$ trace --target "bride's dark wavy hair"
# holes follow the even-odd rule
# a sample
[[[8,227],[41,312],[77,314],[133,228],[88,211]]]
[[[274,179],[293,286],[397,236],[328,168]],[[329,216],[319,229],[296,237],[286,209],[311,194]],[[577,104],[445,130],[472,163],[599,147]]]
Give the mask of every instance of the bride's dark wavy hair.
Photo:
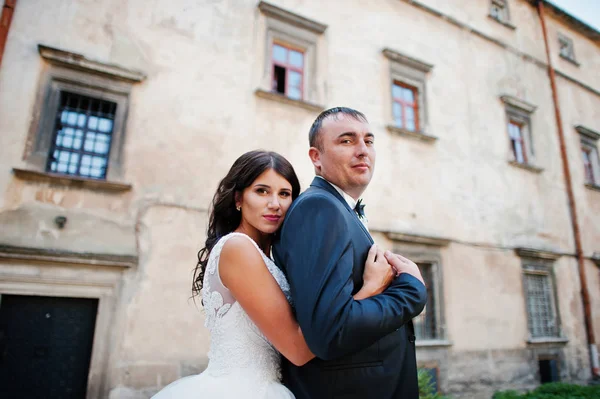
[[[194,271],[192,286],[192,297],[199,296],[202,288],[204,275],[209,256],[216,242],[222,237],[234,231],[239,225],[241,221],[241,214],[236,208],[236,193],[241,193],[255,181],[257,177],[267,170],[272,169],[287,180],[292,185],[292,200],[296,199],[300,192],[300,184],[292,165],[281,155],[271,151],[256,150],[245,153],[236,160],[227,174],[220,182],[212,201],[205,245],[198,253],[198,262]]]

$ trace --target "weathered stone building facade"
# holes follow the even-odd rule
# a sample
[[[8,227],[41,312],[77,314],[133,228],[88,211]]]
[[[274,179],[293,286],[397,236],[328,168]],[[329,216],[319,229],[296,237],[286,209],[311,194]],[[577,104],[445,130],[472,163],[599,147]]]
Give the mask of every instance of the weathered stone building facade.
[[[382,1],[238,0],[67,1],[13,0],[14,12],[0,68],[0,327],[6,334],[28,334],[30,345],[8,342],[8,352],[45,371],[53,364],[51,379],[87,391],[87,398],[145,398],[178,377],[202,371],[207,362],[208,334],[204,328],[201,306],[190,299],[191,272],[204,235],[208,205],[218,182],[236,157],[249,149],[264,148],[279,151],[294,164],[305,188],[314,174],[307,156],[307,131],[313,119],[324,108],[343,104],[366,112],[377,138],[377,172],[365,196],[370,227],[379,243],[411,257],[422,266],[431,290],[428,308],[418,322],[418,363],[435,373],[441,390],[456,397],[489,398],[496,389],[531,389],[543,380],[588,381],[591,370],[579,271],[541,22],[534,0],[388,0]],[[600,33],[546,2],[545,17],[581,241],[595,340],[600,340],[600,169],[598,158],[600,115]]]

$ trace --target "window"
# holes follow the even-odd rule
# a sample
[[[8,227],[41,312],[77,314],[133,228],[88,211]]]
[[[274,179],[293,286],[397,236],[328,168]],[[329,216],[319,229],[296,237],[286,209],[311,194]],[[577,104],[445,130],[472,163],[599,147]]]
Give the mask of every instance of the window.
[[[589,187],[597,188],[600,187],[600,163],[597,145],[597,142],[600,138],[600,133],[595,132],[582,126],[576,126],[576,129],[579,133],[583,166],[584,180],[585,184]]]
[[[117,182],[122,179],[122,147],[124,140],[124,129],[129,97],[133,83],[142,81],[146,76],[140,72],[128,70],[117,66],[90,60],[82,55],[39,45],[40,56],[50,65],[44,69],[37,97],[34,114],[36,117],[31,125],[26,153],[27,170],[17,170],[23,178],[42,175],[49,178],[58,175],[78,180],[110,181],[102,187],[119,190],[131,187]]]
[[[543,171],[541,168],[535,166],[534,149],[532,137],[532,115],[536,107],[514,97],[505,95],[500,97],[505,104],[506,120],[505,130],[508,137],[508,147],[510,153],[509,160],[513,165],[522,166],[530,170],[537,172]]]
[[[559,52],[561,57],[569,61],[576,63],[573,40],[559,33],[558,39],[559,43]]]
[[[554,285],[552,271],[552,264],[535,259],[523,259],[524,284],[528,326],[531,339],[542,338],[555,338],[560,336],[560,330],[558,314],[554,293]]]
[[[522,123],[509,119],[508,126],[508,130],[512,149],[514,158],[517,162],[525,164],[527,163],[527,157],[526,146],[524,138],[524,127],[527,127]]]
[[[440,329],[438,325],[438,321],[436,299],[436,282],[434,278],[433,263],[417,263],[422,274],[427,290],[427,304],[422,313],[413,320],[416,338],[420,340],[429,340],[442,338],[440,336]]]
[[[48,158],[47,170],[51,172],[100,179],[106,178],[110,147],[117,105],[113,102],[100,100],[64,91],[60,93],[60,100],[56,118],[54,137]]]
[[[418,99],[418,89],[414,87],[398,82],[393,82],[392,90],[393,104],[393,113],[396,126],[414,132],[419,130],[419,125],[418,121],[419,113],[417,97]]]
[[[272,90],[293,99],[303,99],[304,66],[304,52],[289,47],[284,44],[273,43],[272,58],[273,67]]]
[[[509,16],[508,5],[506,0],[491,0],[490,13],[491,17],[499,22],[505,23],[509,23]]]
[[[592,161],[594,157],[594,149],[584,145],[582,145],[582,154],[584,166],[585,180],[586,184],[595,184],[595,179]]]
[[[404,136],[411,137],[426,141],[432,141],[437,138],[429,133],[428,123],[427,94],[427,74],[432,70],[433,66],[390,49],[385,48],[383,53],[390,63],[390,113],[390,122],[387,127],[389,131]]]
[[[254,92],[257,96],[306,108],[312,111],[321,111],[325,108],[321,104],[326,103],[324,96],[325,91],[326,59],[317,59],[317,55],[324,39],[322,35],[328,26],[262,1],[257,6],[265,22],[266,43],[264,61],[259,88]],[[263,47],[264,42],[262,38],[259,46]]]

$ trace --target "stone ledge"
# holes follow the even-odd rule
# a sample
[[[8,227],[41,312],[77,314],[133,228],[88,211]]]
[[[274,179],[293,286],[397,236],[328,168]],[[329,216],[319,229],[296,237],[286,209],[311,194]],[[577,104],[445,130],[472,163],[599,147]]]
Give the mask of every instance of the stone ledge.
[[[514,108],[517,108],[524,111],[529,114],[533,113],[537,107],[518,98],[510,95],[500,95],[500,98],[505,104]]]
[[[545,337],[543,338],[531,338],[527,339],[526,343],[530,346],[540,346],[557,345],[561,346],[565,345],[570,341],[565,337]]]
[[[582,125],[576,125],[575,128],[579,134],[580,134],[591,140],[596,141],[600,140],[600,133],[586,127]]]
[[[89,253],[79,253],[61,250],[57,250],[42,248],[29,248],[0,244],[0,259],[57,263],[64,264],[81,264],[97,266],[104,266],[128,268],[136,266],[138,262],[138,257],[129,255],[120,255]]]
[[[415,139],[426,142],[435,142],[438,138],[438,137],[430,135],[420,132],[415,132],[411,131],[391,125],[387,125],[386,127],[388,131],[397,135],[410,138]]]
[[[292,99],[281,94],[261,89],[256,89],[255,94],[257,97],[271,100],[291,105],[300,107],[311,111],[318,112],[325,110],[324,106],[301,100]]]
[[[417,339],[415,343],[416,347],[419,348],[432,348],[445,347],[449,347],[453,345],[453,343],[447,340],[442,339],[424,340],[419,340]]]
[[[496,18],[490,14],[488,14],[488,17],[494,21],[512,30],[516,30],[516,26],[512,24],[509,22],[500,20]]]
[[[263,1],[258,4],[258,8],[265,16],[277,19],[283,22],[308,30],[320,34],[324,33],[327,28],[327,25],[318,22],[296,14],[279,7]]]
[[[83,55],[51,47],[40,44],[38,44],[38,51],[41,57],[53,64],[63,65],[90,73],[105,75],[110,77],[116,79],[137,83],[146,79],[146,74],[142,72],[128,69],[117,65],[105,63],[88,59]]]
[[[598,191],[600,191],[600,185],[593,184],[589,183],[587,183],[586,182],[585,187],[591,190]]]
[[[580,63],[578,62],[574,59],[568,57],[561,54],[560,53],[560,58],[578,67],[580,67]]]
[[[390,60],[407,66],[426,73],[430,71],[433,67],[433,65],[411,57],[389,48],[384,48],[382,51],[383,55]]]
[[[532,258],[548,260],[555,260],[562,256],[562,254],[553,251],[531,248],[519,247],[515,249],[515,253],[520,257]]]
[[[526,164],[515,161],[509,161],[508,163],[513,166],[538,174],[544,171],[544,169],[530,164]]]
[[[446,238],[420,235],[398,232],[382,231],[390,240],[404,242],[415,244],[420,244],[443,247],[450,245],[451,240]]]
[[[13,172],[17,178],[30,181],[47,182],[56,183],[75,188],[85,188],[111,192],[120,192],[132,190],[132,184],[111,181],[90,179],[81,177],[65,175],[48,172],[43,172],[18,168],[12,168]]]

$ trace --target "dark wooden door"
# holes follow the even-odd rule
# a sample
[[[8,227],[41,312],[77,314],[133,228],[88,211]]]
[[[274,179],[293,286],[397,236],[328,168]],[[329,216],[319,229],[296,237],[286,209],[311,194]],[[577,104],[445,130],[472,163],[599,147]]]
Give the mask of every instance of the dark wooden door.
[[[0,295],[0,390],[5,392],[0,396],[4,399],[22,398],[73,399],[82,399],[86,397],[87,383],[98,304],[98,299],[8,295]]]

